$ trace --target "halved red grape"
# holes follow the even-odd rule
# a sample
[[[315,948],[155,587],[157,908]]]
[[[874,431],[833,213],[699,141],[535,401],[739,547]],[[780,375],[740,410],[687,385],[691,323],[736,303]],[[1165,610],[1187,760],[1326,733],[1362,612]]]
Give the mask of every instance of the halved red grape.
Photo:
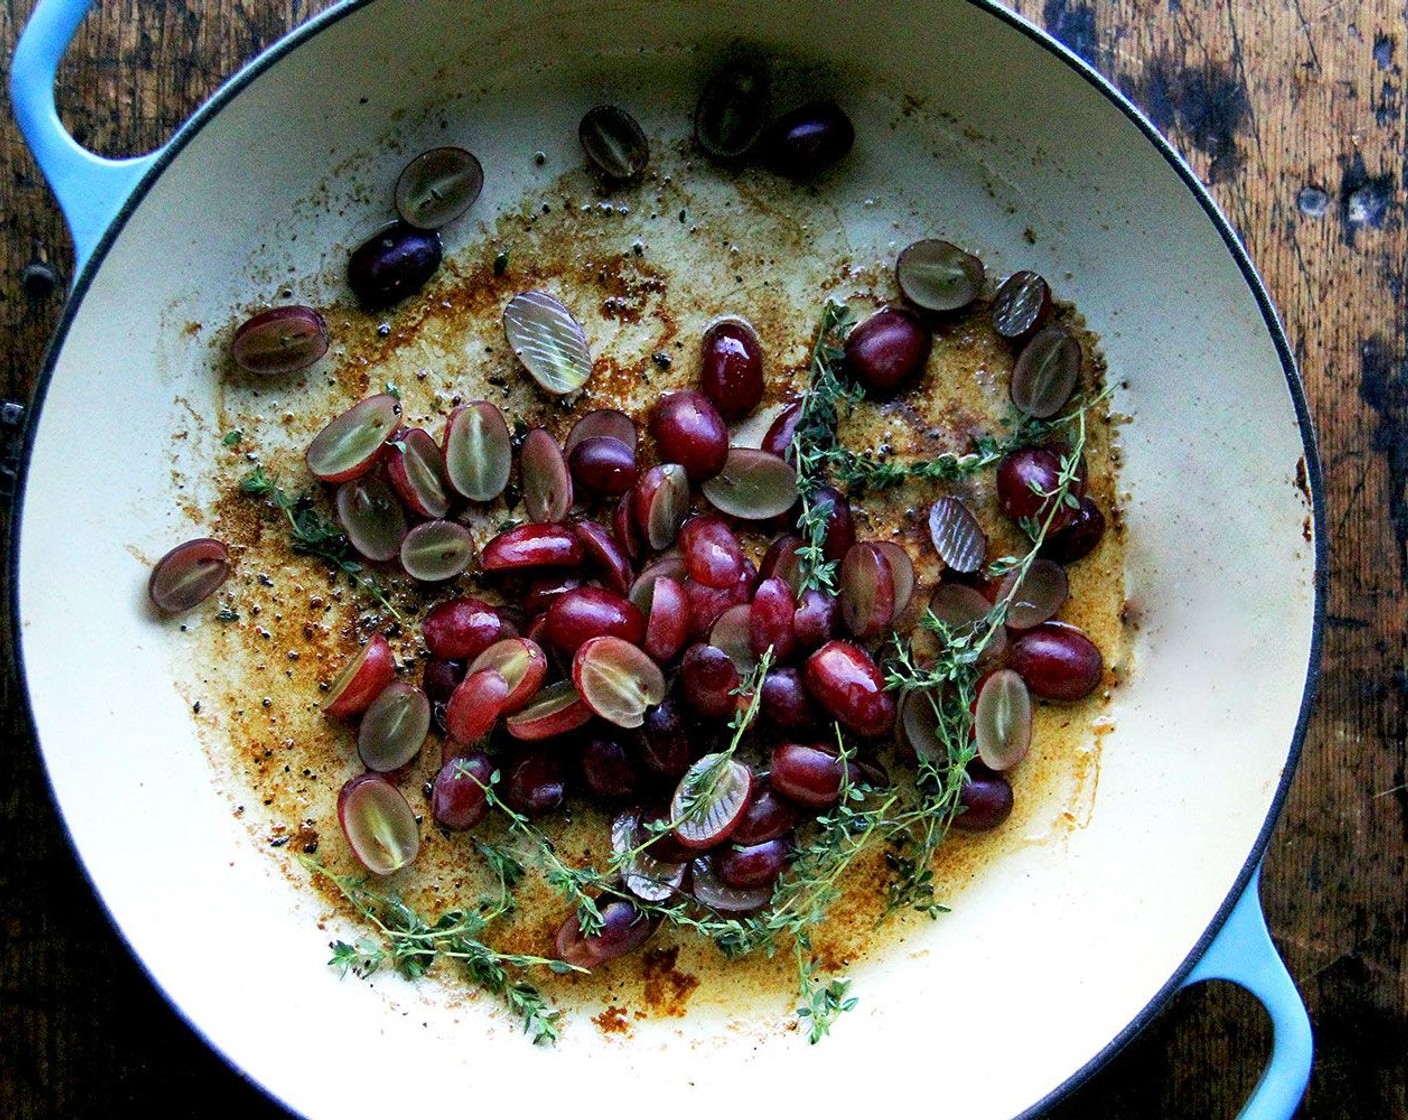
[[[649,143],[641,127],[629,113],[615,105],[599,105],[588,111],[579,124],[579,140],[586,155],[602,174],[614,181],[627,181],[637,178],[644,172],[649,160]]]
[[[525,508],[530,519],[536,522],[557,522],[565,518],[573,503],[573,485],[566,458],[556,439],[546,429],[539,427],[529,431],[520,447],[520,471]]]
[[[600,635],[611,635],[637,646],[644,640],[647,622],[641,611],[627,599],[603,588],[586,586],[569,591],[557,597],[547,609],[543,634],[555,649],[569,657],[590,638]]]
[[[942,766],[947,764],[947,749],[937,733],[938,724],[937,695],[933,689],[913,689],[905,693],[900,705],[899,722],[905,740],[918,758]]]
[[[1069,593],[1069,580],[1064,567],[1054,561],[1036,558],[1021,578],[1017,570],[1010,572],[999,582],[996,592],[996,602],[1007,602],[1006,624],[1013,629],[1026,630],[1045,622],[1054,617],[1065,603]]]
[[[585,704],[597,715],[616,725],[629,728],[641,726],[647,709],[660,703],[665,695],[665,681],[657,664],[640,648],[618,637],[602,636],[592,638],[579,647],[573,659],[572,679]]]
[[[712,323],[703,336],[700,381],[702,391],[726,421],[736,421],[750,414],[761,400],[764,388],[762,347],[756,331],[747,321],[737,317],[728,317]]]
[[[364,714],[358,729],[357,742],[359,756],[368,769],[383,772],[395,771],[409,763],[419,752],[429,732],[431,717],[430,701],[421,689],[404,682],[392,681],[373,701]]]
[[[691,480],[701,481],[715,475],[723,468],[728,452],[728,432],[724,418],[708,397],[697,389],[669,393],[654,405],[649,415],[649,430],[656,443],[661,460],[681,464]]]
[[[651,468],[641,478],[634,491],[634,511],[637,524],[650,549],[660,551],[673,544],[689,510],[690,500],[689,478],[684,467],[676,463],[664,463]]]
[[[752,653],[760,658],[767,649],[772,648],[774,664],[784,662],[792,656],[797,644],[794,622],[796,603],[792,590],[782,578],[774,576],[761,581],[755,592],[749,615],[749,639]]]
[[[352,852],[369,872],[379,875],[389,875],[413,862],[418,852],[420,839],[415,814],[405,797],[393,784],[379,774],[367,773],[349,780],[340,790],[338,800],[338,819]]]
[[[441,582],[453,578],[468,569],[474,557],[474,542],[468,530],[456,521],[435,520],[422,523],[412,528],[401,541],[400,558],[402,566],[409,575],[423,582]]]
[[[464,678],[465,666],[461,661],[433,656],[424,659],[422,670],[422,688],[433,705],[442,705],[448,701],[458,683]]]
[[[862,737],[877,737],[889,731],[895,721],[896,707],[893,695],[885,689],[884,679],[870,655],[851,642],[837,639],[828,642],[809,657],[804,668],[804,679],[810,693],[827,712],[847,729]]]
[[[722,881],[716,871],[713,852],[695,858],[690,864],[690,891],[698,902],[713,911],[723,914],[743,914],[758,910],[770,902],[773,894],[772,884],[744,890],[732,887]]]
[[[564,396],[581,389],[592,373],[592,360],[585,333],[579,323],[559,300],[544,291],[530,291],[514,296],[505,307],[503,321],[506,337],[514,353],[541,388],[553,395]]]
[[[510,684],[497,668],[485,667],[468,672],[452,694],[446,705],[444,719],[447,735],[456,742],[471,743],[487,735],[503,710],[510,693]]]
[[[594,522],[580,521],[573,526],[582,543],[587,560],[594,563],[602,582],[612,591],[624,596],[628,594],[632,583],[632,576],[629,559],[611,534]]]
[[[637,481],[637,463],[634,449],[612,436],[593,436],[582,440],[573,447],[568,456],[569,467],[575,484],[587,493],[605,497],[619,497],[632,488]]]
[[[382,393],[362,400],[334,418],[323,428],[306,449],[305,460],[310,471],[323,482],[337,483],[347,481],[369,471],[381,455],[388,440],[399,428],[401,409],[399,399],[392,394]]]
[[[1010,382],[1010,394],[1014,405],[1023,413],[1038,419],[1048,419],[1057,415],[1069,400],[1079,379],[1082,363],[1082,351],[1078,341],[1066,328],[1049,327],[1036,334],[1024,347],[1016,362]]]
[[[955,640],[973,642],[980,633],[986,632],[986,622],[993,604],[976,588],[964,584],[947,582],[940,584],[931,597],[929,608],[935,618],[947,627]],[[999,626],[989,636],[983,652],[983,660],[995,659],[1005,651],[1007,644],[1006,631]]]
[[[831,486],[821,486],[816,490],[811,502],[812,509],[820,516],[824,515],[825,519],[823,534],[823,556],[830,561],[841,562],[856,540],[854,521],[849,499]]]
[[[777,880],[786,866],[791,847],[788,839],[780,837],[749,845],[728,844],[713,855],[713,867],[719,878],[730,887],[741,890],[769,887]]]
[[[1009,669],[998,669],[986,677],[978,692],[973,723],[978,757],[988,766],[997,771],[1007,770],[1021,761],[1028,754],[1032,732],[1032,706],[1028,689],[1019,673]]]
[[[680,665],[679,684],[682,696],[694,711],[707,718],[719,720],[730,718],[737,709],[740,699],[737,692],[742,680],[739,670],[727,653],[715,646],[699,642],[687,650]]]
[[[678,538],[680,550],[689,576],[698,582],[711,587],[728,587],[737,583],[744,570],[744,555],[736,536],[722,519],[707,514],[689,518],[682,526]]]
[[[930,537],[940,558],[949,568],[962,573],[974,573],[981,567],[986,555],[988,540],[976,517],[960,499],[947,496],[937,499],[931,508],[929,519]]]
[[[499,534],[486,545],[481,554],[481,566],[484,571],[513,571],[538,567],[578,567],[584,558],[584,550],[580,539],[572,528],[555,524],[529,524],[513,528]]]
[[[906,549],[893,541],[873,541],[873,545],[889,561],[894,587],[894,612],[892,622],[905,610],[912,598],[916,580],[915,570],[913,561]]]
[[[397,556],[407,531],[407,522],[403,508],[390,487],[375,474],[367,474],[342,484],[338,487],[334,500],[339,522],[355,550],[370,561],[385,562]]]
[[[645,567],[632,583],[628,596],[643,612],[648,613],[652,600],[652,590],[655,583],[662,578],[669,578],[681,583],[687,578],[683,562],[677,552],[672,551],[662,555]]]
[[[782,579],[796,594],[802,580],[802,566],[797,554],[802,545],[801,539],[794,534],[784,534],[775,539],[764,554],[759,564],[759,575],[761,580],[776,577]]]
[[[592,717],[592,712],[581,699],[570,681],[565,680],[552,683],[541,689],[524,708],[508,717],[505,724],[508,733],[518,739],[532,741],[552,738],[585,726]]]
[[[355,656],[346,663],[329,687],[322,705],[323,712],[331,717],[342,718],[361,714],[393,679],[396,671],[395,662],[389,642],[381,633],[372,635]]]
[[[634,455],[638,445],[638,435],[635,422],[625,413],[615,409],[594,409],[582,415],[574,424],[563,446],[564,453],[569,457],[580,443],[589,438],[612,438],[624,444]]]
[[[583,934],[576,912],[568,918],[557,934],[555,944],[559,959],[578,968],[589,970],[634,951],[647,941],[659,926],[661,918],[644,914],[627,899],[602,897],[596,901],[603,920],[601,931],[589,936]]]
[[[486,817],[489,810],[488,791],[494,768],[492,760],[483,751],[475,751],[467,755],[452,757],[444,762],[434,781],[431,794],[431,809],[433,820],[450,831],[463,831],[474,827]]]
[[[547,671],[547,660],[541,648],[530,638],[516,637],[503,639],[490,646],[471,662],[467,670],[470,675],[485,669],[493,669],[503,676],[511,690],[501,706],[505,714],[515,712],[526,706],[542,686]]]
[[[444,479],[444,461],[442,451],[432,436],[422,428],[413,428],[401,432],[388,446],[386,456],[386,472],[391,485],[401,500],[412,513],[425,518],[442,518],[449,511],[450,501]]]
[[[783,458],[795,466],[792,457],[794,438],[802,416],[802,401],[793,401],[785,406],[772,421],[760,445],[762,450]]]
[[[841,588],[839,597],[842,621],[851,634],[864,641],[881,636],[895,616],[896,599],[893,574],[888,558],[870,542],[858,542],[847,552],[840,571]]]
[[[961,309],[974,301],[981,293],[984,280],[984,268],[981,260],[947,241],[935,239],[927,239],[912,243],[899,253],[896,266],[896,279],[901,292],[909,302],[926,311],[945,312]]]
[[[1098,648],[1082,630],[1068,624],[1047,622],[1024,633],[1013,642],[1009,664],[1022,678],[1032,693],[1042,699],[1072,701],[1083,699],[1099,687],[1103,677],[1103,659]]]
[[[748,673],[758,664],[758,656],[754,654],[751,642],[751,604],[743,603],[729,607],[717,619],[710,631],[709,644],[723,650],[741,673]]]
[[[639,811],[629,810],[618,815],[613,822],[611,832],[613,853],[620,862],[622,881],[631,893],[648,902],[663,902],[670,898],[682,885],[686,869],[685,863],[670,863],[657,858],[642,846],[649,837],[641,827]]]
[[[689,634],[692,639],[701,640],[705,638],[723,613],[731,607],[749,601],[749,586],[746,576],[730,588],[711,588],[688,579],[682,582],[689,608]]]
[[[771,102],[769,81],[766,68],[745,60],[727,65],[709,79],[697,104],[694,120],[694,133],[697,144],[713,159],[723,162],[740,160],[760,139],[768,123]]]
[[[889,396],[922,373],[928,361],[932,347],[932,334],[913,314],[896,308],[884,308],[851,330],[844,344],[845,364],[849,374],[875,396]]]
[[[724,513],[745,520],[763,520],[778,516],[790,510],[798,498],[796,471],[779,457],[757,449],[733,447],[729,452],[722,471],[702,484],[702,491],[712,505]]]
[[[1051,291],[1046,281],[1037,273],[1030,271],[1019,271],[1008,277],[997,290],[992,307],[992,322],[998,334],[1012,341],[1019,341],[1028,337],[1044,324],[1050,313],[1052,305]]]
[[[689,630],[689,607],[685,592],[679,581],[667,576],[661,576],[650,585],[643,649],[660,664],[667,664],[676,657],[687,639]]]
[[[749,802],[753,780],[750,768],[742,762],[719,753],[705,755],[692,764],[679,783],[671,800],[670,813],[676,838],[686,847],[697,850],[710,848],[725,841],[742,820],[743,812]]]
[[[191,609],[214,594],[228,577],[230,569],[229,551],[224,543],[213,538],[196,538],[182,543],[169,551],[154,566],[148,582],[148,595],[152,603],[163,613],[177,614]]]
[[[451,485],[461,496],[476,502],[489,502],[498,497],[506,488],[512,468],[512,444],[507,424],[500,409],[489,401],[474,401],[454,408],[447,421],[443,449],[446,475]]]
[[[413,158],[401,172],[395,187],[395,203],[398,213],[406,223],[420,229],[437,230],[465,213],[480,196],[484,180],[482,165],[472,153],[460,147],[445,146],[431,149]]]
[[[627,558],[632,561],[639,560],[645,551],[645,543],[635,515],[635,499],[639,484],[636,489],[622,496],[615,507],[612,518],[612,535]]]
[[[777,793],[800,805],[815,809],[829,808],[839,802],[847,767],[839,756],[822,746],[793,743],[785,743],[774,748],[770,759],[769,784]]]
[[[329,346],[329,332],[323,316],[313,308],[297,305],[270,308],[253,316],[235,330],[231,344],[231,354],[236,364],[246,371],[257,375],[274,376],[298,371],[310,367],[325,355]]]

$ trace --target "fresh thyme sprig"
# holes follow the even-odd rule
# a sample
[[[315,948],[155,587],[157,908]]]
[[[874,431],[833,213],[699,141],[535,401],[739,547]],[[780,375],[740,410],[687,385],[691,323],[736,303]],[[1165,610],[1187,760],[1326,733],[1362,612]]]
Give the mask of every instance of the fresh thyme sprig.
[[[794,945],[799,982],[799,991],[802,1001],[796,1011],[797,1017],[809,1024],[809,1042],[814,1045],[829,1034],[831,1027],[840,1014],[853,1009],[858,1002],[857,998],[847,995],[850,984],[848,979],[834,977],[824,982],[817,977],[818,964],[813,954],[810,939],[803,933],[794,939]]]
[[[501,779],[501,774],[495,770],[487,784],[481,780],[465,759],[456,763],[457,771],[475,781],[483,790],[489,806],[502,812],[508,820],[510,831],[526,842],[543,869],[546,881],[556,892],[574,904],[583,936],[593,936],[602,930],[605,920],[591,891],[601,891],[608,880],[592,867],[576,868],[562,860],[550,838],[524,815],[515,811],[500,798],[494,788]]]
[[[684,780],[688,783],[680,798],[679,818],[656,830],[662,831],[708,814],[717,799],[719,784],[725,777],[746,733],[754,722],[760,709],[763,682],[773,663],[773,648],[769,646],[757,663],[746,675],[732,693],[747,701],[736,710],[729,724],[732,736],[726,748],[709,756],[708,764]]]
[[[291,496],[260,467],[256,467],[241,480],[239,487],[241,492],[252,497],[265,498],[284,513],[289,523],[293,551],[319,557],[347,576],[354,584],[367,592],[404,626],[407,622],[390,600],[380,581],[359,562],[353,558],[347,538],[340,528],[316,508],[310,494]]]
[[[299,855],[300,862],[311,872],[328,879],[380,934],[385,944],[361,937],[354,945],[339,940],[331,943],[333,955],[328,964],[366,977],[388,963],[408,979],[419,979],[439,958],[458,960],[474,982],[499,997],[538,1044],[557,1040],[559,1013],[535,987],[522,978],[521,972],[540,967],[559,974],[584,970],[560,960],[494,950],[478,938],[485,928],[509,909],[511,902],[483,900],[475,910],[450,910],[431,923],[395,895],[370,889],[363,880],[335,874],[311,856]]]
[[[841,345],[856,321],[848,305],[830,299],[825,304],[809,362],[809,382],[801,401],[800,414],[791,445],[792,458],[797,471],[801,511],[797,525],[802,544],[797,553],[801,571],[798,595],[809,589],[835,591],[838,562],[826,560],[823,547],[830,504],[818,500],[818,493],[827,483],[827,472],[842,408],[848,410],[863,398],[859,389],[841,379],[839,369],[845,355]]]

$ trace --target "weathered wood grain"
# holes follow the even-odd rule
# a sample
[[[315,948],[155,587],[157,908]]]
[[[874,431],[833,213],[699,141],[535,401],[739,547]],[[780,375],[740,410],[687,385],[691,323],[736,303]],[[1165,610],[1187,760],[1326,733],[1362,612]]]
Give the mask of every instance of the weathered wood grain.
[[[1263,894],[1273,933],[1307,999],[1317,1031],[1317,1065],[1303,1115],[1321,1120],[1408,1116],[1408,888],[1408,408],[1403,67],[1408,56],[1408,25],[1396,0],[1019,0],[1012,7],[1050,30],[1117,83],[1172,138],[1223,206],[1269,285],[1302,366],[1323,453],[1330,531],[1329,616],[1319,697],[1294,790],[1268,856]],[[218,1101],[257,1116],[278,1113],[213,1055],[161,1000],[110,928],[68,849],[29,736],[7,646],[0,687],[0,1029],[0,1115],[20,1117],[123,1115],[204,1116]],[[316,0],[107,0],[85,24],[59,80],[62,114],[79,138],[98,151],[123,154],[157,145],[229,74],[285,30],[328,5]],[[1255,1001],[1226,985],[1182,994],[1136,1042],[1053,1113],[1062,1118],[1232,1116],[1255,1081],[1270,1034]],[[71,261],[68,237],[8,116],[0,127],[0,395],[25,398],[58,315]],[[7,58],[32,2],[0,3],[0,48]],[[240,967],[238,954],[211,937],[211,967]],[[298,1026],[271,1010],[268,1028],[297,1045]],[[46,262],[58,284],[46,289]]]

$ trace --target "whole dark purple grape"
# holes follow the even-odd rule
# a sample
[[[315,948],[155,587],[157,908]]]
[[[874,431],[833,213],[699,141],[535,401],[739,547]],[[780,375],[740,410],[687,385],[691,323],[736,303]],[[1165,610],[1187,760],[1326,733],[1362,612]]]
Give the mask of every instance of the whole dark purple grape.
[[[771,166],[780,173],[794,179],[812,178],[837,163],[848,154],[854,143],[854,127],[845,112],[832,101],[824,100],[810,103],[781,116],[769,127],[760,142],[760,149]]]
[[[912,313],[893,308],[883,308],[853,329],[847,338],[844,347],[846,369],[873,396],[888,397],[923,372],[932,348],[932,334]]]
[[[442,242],[437,232],[418,229],[398,220],[382,229],[353,251],[348,261],[347,280],[359,302],[370,311],[389,307],[421,289],[438,268],[442,258]]]
[[[963,810],[953,818],[953,827],[962,831],[975,832],[988,831],[997,827],[1007,820],[1013,810],[1014,796],[1010,782],[1005,775],[991,770],[975,759],[969,765],[960,790],[960,804]]]
[[[1065,565],[1071,564],[1092,552],[1099,543],[1105,531],[1106,519],[1095,501],[1089,495],[1080,498],[1078,507],[1064,524],[1048,533],[1039,551],[1039,555]]]
[[[623,745],[617,740],[601,736],[592,736],[585,744],[579,761],[583,777],[588,787],[595,796],[605,801],[620,801],[635,795],[640,784],[641,777],[634,762]]]

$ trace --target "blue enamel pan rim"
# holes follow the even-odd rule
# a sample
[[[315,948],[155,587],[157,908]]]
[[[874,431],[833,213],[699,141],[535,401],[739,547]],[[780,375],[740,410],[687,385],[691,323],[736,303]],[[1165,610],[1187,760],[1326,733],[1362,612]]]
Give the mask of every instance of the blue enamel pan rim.
[[[1323,638],[1327,576],[1326,518],[1320,461],[1306,397],[1288,340],[1264,285],[1235,232],[1191,167],[1145,116],[1112,83],[1059,41],[991,0],[965,0],[1030,39],[1083,78],[1134,124],[1185,184],[1223,240],[1253,296],[1276,349],[1295,410],[1304,452],[1305,473],[1311,504],[1315,566],[1315,598],[1309,662],[1301,704],[1283,772],[1266,819],[1230,891],[1211,923],[1167,982],[1136,1017],[1097,1054],[1044,1099],[1021,1114],[1018,1120],[1035,1117],[1088,1080],[1155,1018],[1209,948],[1253,879],[1289,790],[1303,747],[1317,682]],[[161,173],[216,114],[254,80],[317,33],[376,0],[346,0],[290,32],[229,79],[160,149],[97,243],[75,283],[36,380],[22,451],[14,505],[16,517],[7,553],[11,572],[18,573],[21,514],[35,432],[56,360],[82,300],[113,241]],[[11,579],[9,591],[11,617],[17,629],[19,616],[18,579]],[[213,1050],[221,1052],[169,997],[172,1007]],[[25,681],[22,644],[13,642],[17,673]],[[24,692],[32,737],[39,741],[26,688]],[[231,1068],[253,1084],[251,1077],[227,1058]],[[140,966],[151,975],[141,957],[133,953]]]

